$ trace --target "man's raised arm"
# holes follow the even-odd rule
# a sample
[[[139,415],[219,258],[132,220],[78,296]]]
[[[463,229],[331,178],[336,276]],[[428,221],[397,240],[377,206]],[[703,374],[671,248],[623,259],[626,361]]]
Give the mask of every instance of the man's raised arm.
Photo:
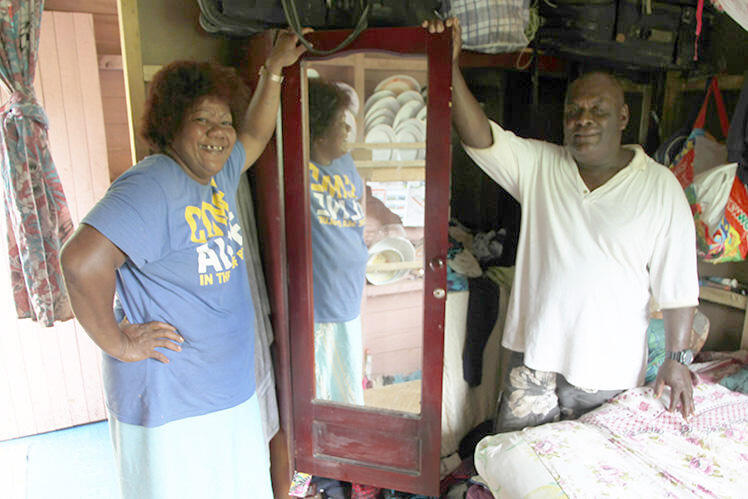
[[[423,27],[432,33],[441,32],[445,29],[452,28],[453,43],[452,66],[452,114],[453,122],[458,134],[465,145],[476,148],[485,148],[493,145],[493,139],[489,121],[480,105],[469,90],[459,67],[459,57],[461,49],[461,28],[457,18],[450,18],[444,21],[437,19],[427,20],[422,23]]]

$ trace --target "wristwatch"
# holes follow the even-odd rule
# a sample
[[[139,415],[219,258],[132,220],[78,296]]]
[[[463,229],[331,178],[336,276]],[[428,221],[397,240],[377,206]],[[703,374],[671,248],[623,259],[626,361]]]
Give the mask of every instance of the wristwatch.
[[[675,352],[667,351],[666,354],[666,358],[673,360],[687,366],[693,362],[693,352],[689,349]]]

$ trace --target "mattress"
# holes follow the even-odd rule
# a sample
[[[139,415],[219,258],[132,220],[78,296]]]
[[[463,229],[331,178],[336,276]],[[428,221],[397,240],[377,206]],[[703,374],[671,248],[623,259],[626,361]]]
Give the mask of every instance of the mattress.
[[[695,414],[685,421],[679,413],[670,413],[665,409],[669,403],[666,396],[656,399],[652,388],[647,386],[627,390],[599,408],[574,421],[563,421],[487,437],[480,441],[475,452],[475,468],[497,498],[548,497],[745,497],[748,467],[748,396],[714,383],[700,383],[694,387]]]

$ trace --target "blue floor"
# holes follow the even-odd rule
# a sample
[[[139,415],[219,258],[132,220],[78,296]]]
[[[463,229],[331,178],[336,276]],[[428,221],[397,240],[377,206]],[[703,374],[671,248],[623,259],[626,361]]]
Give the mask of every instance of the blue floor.
[[[16,474],[25,472],[24,476],[16,476],[16,486],[9,490],[3,490],[9,486],[0,482],[0,498],[51,499],[105,499],[117,497],[116,478],[114,468],[114,458],[107,425],[104,421],[34,436],[21,438],[0,443],[0,458],[4,456],[5,462],[0,459],[6,465],[9,458],[15,460],[11,467],[16,470]]]

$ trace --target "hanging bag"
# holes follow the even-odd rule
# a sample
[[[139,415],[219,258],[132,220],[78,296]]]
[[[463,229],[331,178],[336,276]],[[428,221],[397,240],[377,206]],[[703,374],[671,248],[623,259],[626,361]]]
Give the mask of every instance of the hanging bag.
[[[716,78],[712,78],[707,90],[703,103],[693,124],[690,134],[674,156],[665,153],[664,164],[672,170],[685,190],[694,182],[698,154],[698,170],[705,170],[724,162],[726,155],[726,149],[723,157],[719,154],[712,151],[719,151],[720,147],[715,147],[714,140],[707,136],[704,129],[710,96],[714,98],[723,135],[726,139],[728,132],[729,124],[724,104]],[[665,149],[672,148],[672,144],[663,144]]]
[[[716,146],[716,141],[708,137],[704,129],[710,97],[714,97],[723,135],[727,138],[729,126],[727,115],[716,78],[713,78],[708,87],[704,101],[694,122],[691,132],[674,157],[664,153],[666,165],[670,167],[684,189],[693,213],[696,233],[698,255],[704,261],[715,263],[744,260],[748,252],[748,193],[737,172],[738,164],[723,164],[726,160],[726,150]],[[695,171],[706,168],[704,172],[697,175]],[[673,143],[664,145],[666,150]]]
[[[462,27],[462,45],[464,49],[485,53],[502,53],[518,51],[526,47],[529,43],[525,30],[530,20],[529,0],[451,0],[450,4],[449,15],[457,17]]]
[[[694,213],[697,241],[697,252],[701,260],[712,263],[719,263],[745,260],[748,253],[748,193],[745,186],[738,176],[734,174],[728,179],[721,180],[729,182],[730,187],[726,202],[722,193],[720,199],[709,200],[704,196],[700,199],[694,199],[691,206]],[[717,227],[710,227],[708,222],[710,202],[715,204],[724,202],[725,206],[722,217]],[[718,183],[714,192],[724,192],[724,188],[719,186],[720,176],[718,171],[713,177]],[[724,165],[725,169],[737,169],[737,163]],[[706,183],[703,188],[706,192],[709,187]],[[697,187],[697,194],[701,189]]]

